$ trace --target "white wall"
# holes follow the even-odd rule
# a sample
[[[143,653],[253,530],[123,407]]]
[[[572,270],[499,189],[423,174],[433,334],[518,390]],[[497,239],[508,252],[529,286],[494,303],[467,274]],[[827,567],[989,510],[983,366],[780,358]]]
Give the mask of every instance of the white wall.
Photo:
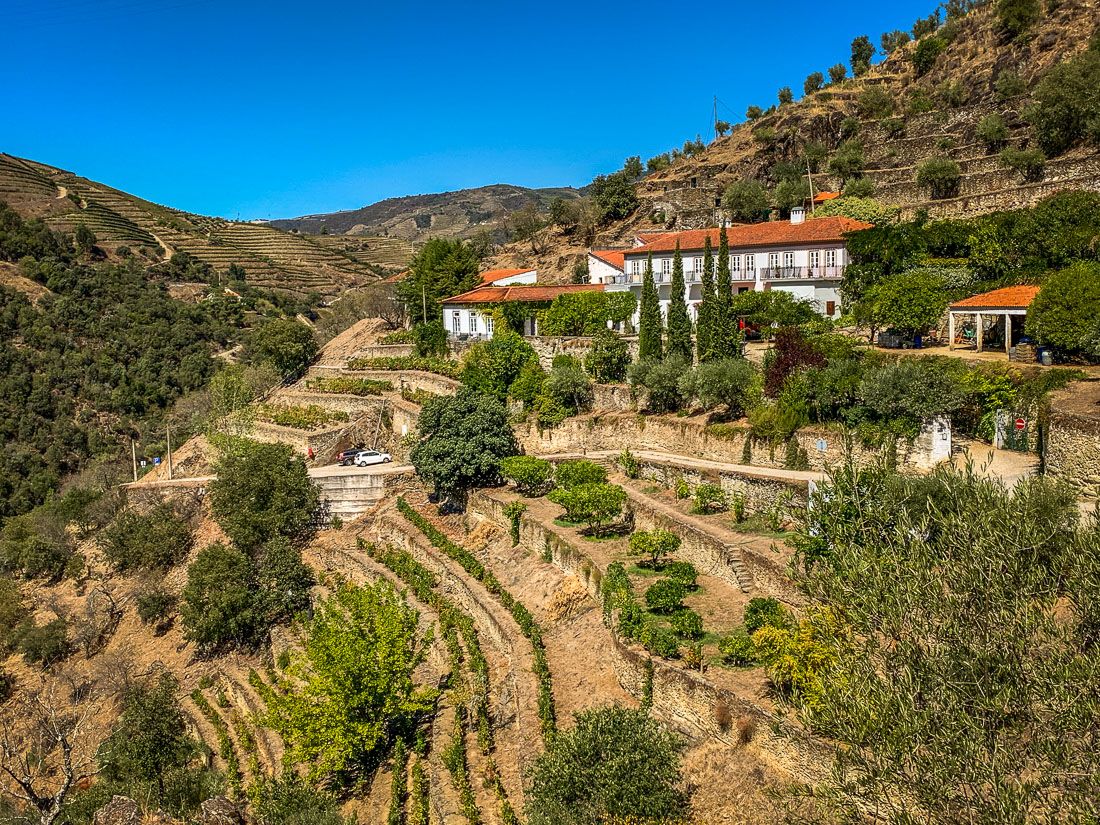
[[[536,283],[537,275],[537,270],[530,270],[519,274],[503,278],[490,282],[492,286],[504,286],[516,284],[532,284]]]
[[[589,253],[587,257],[589,272],[589,282],[595,284],[613,284],[615,276],[622,275],[622,271],[596,255]]]

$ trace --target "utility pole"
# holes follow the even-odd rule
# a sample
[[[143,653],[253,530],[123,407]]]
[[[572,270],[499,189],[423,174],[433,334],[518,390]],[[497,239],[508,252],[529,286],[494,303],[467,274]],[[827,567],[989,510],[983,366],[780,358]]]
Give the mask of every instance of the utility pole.
[[[716,94],[713,99],[713,123],[715,136],[715,140],[719,138],[717,126],[718,119],[717,114],[717,99]]]
[[[167,440],[167,454],[168,472],[169,480],[172,480],[173,476],[173,471],[171,447],[170,428],[166,428]]]
[[[138,482],[138,472],[136,456],[136,444],[131,436],[132,462],[133,472],[133,476],[134,482]]]
[[[807,176],[809,183],[811,213],[812,217],[815,213],[814,192],[809,160],[807,159],[806,163],[807,165]]]
[[[422,322],[426,324],[427,323],[426,304],[426,286],[422,281]]]

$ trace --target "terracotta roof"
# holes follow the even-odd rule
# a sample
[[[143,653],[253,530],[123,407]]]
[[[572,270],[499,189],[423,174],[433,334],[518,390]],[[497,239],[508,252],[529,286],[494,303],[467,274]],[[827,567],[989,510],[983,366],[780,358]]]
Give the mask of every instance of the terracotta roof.
[[[815,195],[813,199],[813,204],[819,204],[840,197],[840,193],[823,191]]]
[[[535,271],[533,268],[524,268],[520,269],[500,269],[487,271],[479,274],[480,284],[485,285],[490,284],[496,281]]]
[[[626,250],[591,250],[590,254],[621,270],[624,268],[625,254]]]
[[[951,304],[951,308],[987,308],[1020,309],[1027,308],[1039,292],[1040,287],[1035,285],[1018,285],[998,289],[970,297]]]
[[[411,273],[410,269],[405,271],[397,274],[384,279],[379,283],[395,283],[403,279]]]
[[[555,285],[520,285],[496,287],[492,286],[481,286],[465,293],[441,300],[441,304],[471,304],[517,302],[549,302],[559,295],[576,292],[593,291],[604,291],[603,284]]]
[[[635,233],[635,237],[640,240],[647,243],[669,234],[676,234],[665,231],[659,231],[657,232],[639,232]]]
[[[793,224],[788,221],[779,221],[729,227],[727,231],[729,246],[735,248],[842,241],[846,233],[872,228],[870,224],[839,216],[809,218],[798,224]],[[673,250],[678,239],[683,252],[702,250],[706,236],[710,235],[712,247],[717,251],[719,240],[719,228],[692,230],[665,235],[642,246],[627,250],[626,255],[644,255],[650,252],[668,252]]]

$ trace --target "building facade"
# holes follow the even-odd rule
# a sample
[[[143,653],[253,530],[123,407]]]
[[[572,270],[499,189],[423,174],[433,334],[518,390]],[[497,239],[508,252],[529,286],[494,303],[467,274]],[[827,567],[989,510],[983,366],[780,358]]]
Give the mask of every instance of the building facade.
[[[506,303],[522,304],[529,310],[523,325],[523,335],[538,335],[537,310],[550,304],[557,296],[575,292],[602,291],[606,287],[596,284],[558,285],[518,284],[506,286],[495,285],[479,286],[468,292],[442,300],[443,322],[449,338],[462,340],[493,337],[495,326],[492,310],[495,306]]]
[[[776,290],[788,292],[798,300],[810,303],[817,312],[832,319],[840,315],[840,287],[848,258],[844,238],[847,233],[870,228],[869,224],[842,217],[805,218],[803,210],[795,209],[790,220],[727,228],[729,263],[734,292]],[[662,314],[666,314],[671,298],[672,267],[675,247],[679,241],[690,316],[695,319],[700,301],[705,239],[709,235],[716,272],[720,229],[706,229],[663,234],[648,242],[623,251],[623,271],[605,284],[608,291],[633,291],[640,302],[642,282],[647,262],[652,254],[653,275],[658,291]]]

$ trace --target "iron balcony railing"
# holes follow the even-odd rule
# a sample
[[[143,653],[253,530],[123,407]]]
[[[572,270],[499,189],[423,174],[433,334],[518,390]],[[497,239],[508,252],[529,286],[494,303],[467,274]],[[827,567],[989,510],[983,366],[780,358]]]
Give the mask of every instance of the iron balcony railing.
[[[761,280],[765,281],[811,279],[839,279],[844,275],[845,266],[818,266],[816,267],[788,267],[766,268],[759,270],[740,270],[731,273],[733,281],[750,281]],[[642,284],[644,275],[640,274],[624,274],[615,276],[612,283],[619,284]],[[702,272],[686,271],[684,275],[686,283],[700,283]],[[654,273],[654,283],[665,284],[671,282],[671,275],[664,273]]]

